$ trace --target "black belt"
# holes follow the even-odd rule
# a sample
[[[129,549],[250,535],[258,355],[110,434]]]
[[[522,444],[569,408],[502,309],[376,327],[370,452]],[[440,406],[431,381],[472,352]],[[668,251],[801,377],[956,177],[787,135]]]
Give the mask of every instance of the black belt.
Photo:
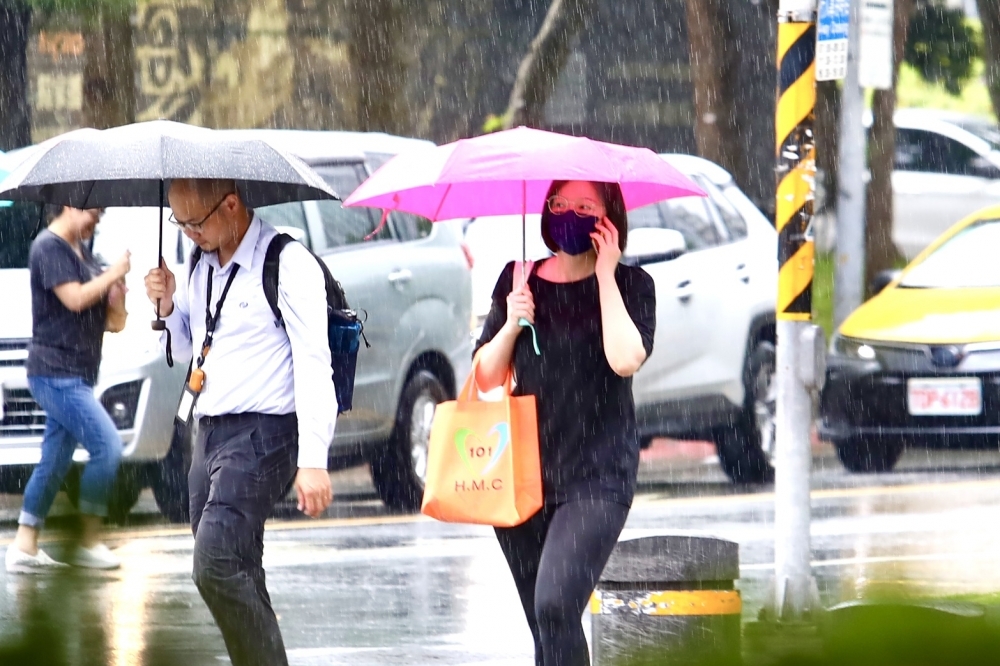
[[[215,416],[204,416],[199,418],[198,422],[199,428],[206,428],[217,427],[225,425],[241,425],[253,423],[258,423],[265,420],[274,420],[291,421],[297,418],[296,413],[282,414],[270,414],[251,412],[231,414],[226,414]]]

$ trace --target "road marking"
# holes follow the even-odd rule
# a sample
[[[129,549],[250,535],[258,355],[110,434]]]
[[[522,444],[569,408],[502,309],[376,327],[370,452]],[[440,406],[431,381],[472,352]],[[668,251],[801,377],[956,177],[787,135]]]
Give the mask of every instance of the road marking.
[[[924,493],[954,492],[971,490],[1000,489],[1000,479],[989,480],[964,481],[944,483],[929,483],[906,485],[876,486],[849,488],[815,490],[810,493],[810,499],[816,500],[858,497],[871,497],[895,495],[908,495]],[[770,503],[774,501],[774,492],[769,493],[753,493],[704,497],[669,497],[637,498],[635,506],[654,506],[668,504],[681,506],[686,505],[709,504]]]
[[[965,560],[974,559],[978,560],[985,559],[995,559],[998,553],[987,551],[971,553],[967,552],[943,553],[932,553],[913,555],[872,556],[868,557],[839,558],[811,561],[811,567],[815,568],[888,563],[935,561]],[[772,570],[776,567],[774,563],[740,565],[740,571],[763,571]]]
[[[816,490],[809,494],[812,500],[954,492],[978,490],[1000,490],[1000,479],[887,486],[871,486],[852,488]],[[393,515],[356,518],[335,518],[312,520],[285,520],[269,521],[265,530],[272,532],[406,524],[435,521],[420,514],[408,515]],[[634,506],[639,507],[713,505],[756,503],[770,503],[774,501],[774,493],[742,494],[701,497],[637,497]],[[117,542],[130,539],[178,537],[192,534],[188,526],[112,530],[107,533],[108,540]],[[0,539],[0,547],[12,543],[12,538]],[[42,541],[48,543],[59,539],[43,536]]]

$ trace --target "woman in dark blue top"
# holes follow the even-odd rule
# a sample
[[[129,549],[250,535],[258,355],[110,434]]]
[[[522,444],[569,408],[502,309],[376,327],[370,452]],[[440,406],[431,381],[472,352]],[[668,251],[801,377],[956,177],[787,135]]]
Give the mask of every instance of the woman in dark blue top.
[[[542,217],[542,236],[555,256],[539,264],[523,285],[516,265],[509,263],[499,278],[477,352],[479,359],[476,381],[482,391],[500,386],[512,365],[517,385],[515,394],[536,396],[545,506],[523,525],[495,530],[508,562],[535,642],[536,666],[585,666],[591,663],[580,617],[624,525],[634,494],[640,449],[630,380],[652,351],[655,322],[655,293],[652,279],[645,271],[619,264],[627,237],[627,218],[620,188],[615,184],[559,180],[550,187]],[[531,332],[518,324],[522,317],[535,325],[541,355],[535,353]]]
[[[81,478],[79,506],[83,524],[82,540],[72,556],[71,564],[92,568],[114,568],[120,565],[116,557],[99,541],[101,521],[107,514],[107,498],[116,476],[123,443],[109,415],[96,399],[93,388],[97,381],[109,298],[121,303],[125,293],[123,280],[131,265],[128,252],[105,272],[90,253],[86,242],[92,237],[102,211],[64,207],[33,242],[29,256],[33,330],[26,367],[31,394],[46,413],[46,427],[41,448],[41,458],[26,487],[17,535],[5,554],[8,572],[29,573],[65,566],[54,561],[38,547],[38,535],[54,499],[70,467],[78,441],[88,451],[89,459]]]

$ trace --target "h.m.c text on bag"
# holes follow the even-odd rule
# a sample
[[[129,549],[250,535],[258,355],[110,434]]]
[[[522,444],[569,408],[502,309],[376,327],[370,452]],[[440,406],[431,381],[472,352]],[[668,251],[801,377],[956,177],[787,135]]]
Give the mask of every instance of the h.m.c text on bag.
[[[536,405],[535,396],[511,396],[511,374],[507,376],[500,401],[484,401],[480,399],[475,384],[477,361],[457,400],[444,402],[437,406],[431,429],[427,474],[421,512],[442,521],[510,527],[525,522],[543,506],[543,500]]]

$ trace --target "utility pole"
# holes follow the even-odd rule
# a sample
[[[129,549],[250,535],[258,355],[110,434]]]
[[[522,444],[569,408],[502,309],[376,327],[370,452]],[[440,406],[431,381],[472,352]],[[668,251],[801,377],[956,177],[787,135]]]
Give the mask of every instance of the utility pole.
[[[834,288],[834,327],[839,326],[863,301],[864,294],[865,256],[865,135],[863,123],[863,92],[859,78],[859,57],[861,0],[851,0],[847,72],[842,91],[840,127],[836,236]]]
[[[821,383],[817,349],[823,352],[822,336],[811,323],[814,250],[812,223],[815,192],[816,149],[814,131],[816,92],[816,0],[780,0],[778,16],[778,96],[776,124],[777,189],[776,226],[778,232],[779,282],[777,305],[777,391],[775,475],[775,569],[773,608],[777,619],[799,619],[813,607],[816,588],[810,571],[810,512],[811,430],[813,410],[812,391]]]

